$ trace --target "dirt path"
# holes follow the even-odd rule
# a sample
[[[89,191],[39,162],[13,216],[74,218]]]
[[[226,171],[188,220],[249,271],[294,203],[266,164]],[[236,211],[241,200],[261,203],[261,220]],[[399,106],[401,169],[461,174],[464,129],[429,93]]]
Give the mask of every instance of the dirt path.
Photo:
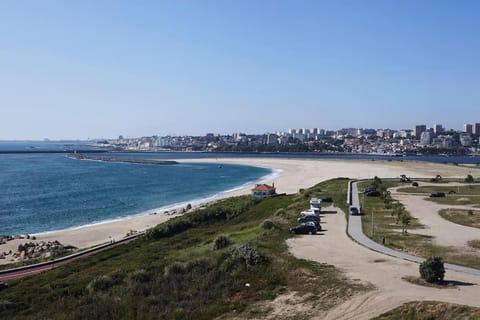
[[[300,258],[331,264],[344,271],[349,278],[372,284],[377,288],[373,291],[359,295],[316,317],[316,319],[370,319],[409,301],[434,300],[468,305],[480,307],[480,285],[480,277],[466,275],[450,271],[446,273],[446,280],[452,280],[459,281],[469,285],[462,285],[449,289],[439,289],[420,286],[408,283],[400,278],[407,276],[418,276],[418,264],[390,257],[370,250],[352,241],[346,234],[346,221],[343,212],[338,208],[338,214],[326,214],[323,227],[328,230],[323,235],[315,236],[303,236],[292,238],[287,241],[291,253]]]
[[[425,196],[414,195],[406,193],[397,192],[397,188],[391,188],[392,198],[400,201],[411,214],[413,216],[419,219],[419,222],[425,226],[425,229],[413,230],[419,233],[429,235],[434,237],[433,242],[438,245],[445,246],[451,246],[464,248],[468,247],[467,242],[470,240],[480,239],[480,229],[461,225],[454,223],[443,218],[439,214],[439,210],[451,208],[462,209],[468,210],[473,206],[457,205],[448,205],[435,203],[425,199]]]

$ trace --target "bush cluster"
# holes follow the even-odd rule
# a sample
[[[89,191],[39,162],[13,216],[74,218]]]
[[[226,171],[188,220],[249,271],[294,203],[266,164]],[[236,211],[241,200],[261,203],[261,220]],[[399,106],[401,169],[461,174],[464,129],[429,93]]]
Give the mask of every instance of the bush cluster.
[[[149,230],[146,235],[146,239],[158,239],[166,237],[169,237],[205,223],[211,223],[224,220],[229,220],[244,213],[252,206],[262,200],[260,200],[250,197],[239,197],[227,199],[204,209],[205,210],[196,210],[187,214],[186,215],[174,218]]]
[[[108,289],[112,286],[113,286],[114,282],[111,277],[104,275],[97,277],[90,281],[90,282],[87,286],[87,290],[90,292],[95,292],[104,291]]]
[[[240,261],[244,263],[248,267],[254,266],[263,263],[267,261],[267,258],[258,252],[257,249],[248,244],[243,244],[245,245],[238,246],[232,249],[230,253],[233,260],[236,261]]]
[[[220,235],[222,236],[219,236],[215,239],[213,247],[214,250],[219,250],[227,247],[231,244],[231,240],[226,236]]]
[[[270,220],[266,219],[268,220],[263,221],[261,225],[262,228],[265,229],[269,230],[275,228],[275,224]]]
[[[419,269],[422,280],[423,279],[430,283],[439,283],[443,281],[445,272],[444,265],[441,257],[430,257],[420,264]]]

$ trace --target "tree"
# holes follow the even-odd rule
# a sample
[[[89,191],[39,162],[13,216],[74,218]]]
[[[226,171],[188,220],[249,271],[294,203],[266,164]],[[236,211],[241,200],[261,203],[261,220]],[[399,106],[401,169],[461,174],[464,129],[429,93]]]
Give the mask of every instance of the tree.
[[[474,181],[474,179],[472,175],[470,174],[469,173],[465,179],[465,182],[469,183],[473,183]]]
[[[412,217],[406,212],[402,212],[399,217],[400,222],[402,227],[402,234],[406,234],[407,233],[407,229],[410,224]]]
[[[430,257],[420,264],[419,269],[420,274],[421,278],[425,280],[430,283],[438,283],[443,281],[445,273],[444,264],[441,257]]]

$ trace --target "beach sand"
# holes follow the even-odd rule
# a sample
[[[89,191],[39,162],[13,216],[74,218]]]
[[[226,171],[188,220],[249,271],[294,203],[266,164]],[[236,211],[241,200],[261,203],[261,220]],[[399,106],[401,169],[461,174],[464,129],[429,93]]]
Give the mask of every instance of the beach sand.
[[[468,174],[478,175],[476,169],[451,165],[422,162],[389,161],[349,160],[286,159],[270,158],[227,158],[225,159],[199,159],[177,160],[181,162],[207,162],[249,165],[280,170],[277,176],[262,182],[275,184],[278,193],[296,193],[301,188],[307,188],[325,180],[338,177],[361,178],[369,178],[375,176],[384,177],[397,177],[401,174],[405,174],[411,177],[433,177],[439,173],[443,177],[464,177]],[[58,231],[36,235],[36,242],[57,240],[65,245],[71,245],[80,249],[123,238],[131,230],[142,231],[161,223],[177,215],[167,215],[160,212],[155,215],[150,214],[71,229]],[[249,194],[252,185],[230,192],[223,193],[207,201],[208,202],[227,197]],[[16,239],[0,246],[0,252],[16,251],[19,244],[31,241],[26,239]],[[0,260],[0,264],[12,263],[11,254],[5,259]]]

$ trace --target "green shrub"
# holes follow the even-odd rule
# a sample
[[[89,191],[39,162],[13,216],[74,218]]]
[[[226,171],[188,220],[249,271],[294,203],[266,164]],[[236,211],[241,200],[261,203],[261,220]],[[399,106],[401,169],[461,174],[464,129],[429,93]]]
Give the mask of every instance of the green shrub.
[[[97,277],[90,281],[91,282],[87,285],[87,289],[89,292],[93,292],[104,291],[110,288],[114,283],[111,277],[104,275]]]
[[[215,239],[213,247],[213,250],[219,250],[227,247],[231,244],[231,240],[226,236],[220,235],[222,236],[219,236]]]
[[[130,280],[134,282],[141,282],[139,283],[148,282],[151,278],[151,277],[150,273],[143,269],[138,269],[140,270],[135,270],[134,272],[130,274]]]
[[[169,265],[164,268],[164,276],[167,277],[168,277],[175,274],[182,274],[186,273],[186,267],[185,263],[177,262],[175,262]]]
[[[270,220],[266,220],[262,222],[261,226],[264,230],[265,229],[269,230],[275,228],[275,224]]]
[[[248,267],[254,266],[262,263],[268,260],[267,258],[259,253],[256,248],[253,247],[248,244],[245,244],[240,246],[236,247],[231,250],[231,256],[234,260],[243,262]]]
[[[418,182],[413,182],[412,185],[414,187],[418,187],[419,186]]]
[[[443,262],[441,257],[430,257],[420,264],[419,269],[421,278],[425,280],[430,283],[435,283],[442,282],[444,278],[445,271]]]
[[[469,173],[465,179],[465,182],[469,183],[473,183],[474,181],[474,179],[472,175],[470,174]]]

